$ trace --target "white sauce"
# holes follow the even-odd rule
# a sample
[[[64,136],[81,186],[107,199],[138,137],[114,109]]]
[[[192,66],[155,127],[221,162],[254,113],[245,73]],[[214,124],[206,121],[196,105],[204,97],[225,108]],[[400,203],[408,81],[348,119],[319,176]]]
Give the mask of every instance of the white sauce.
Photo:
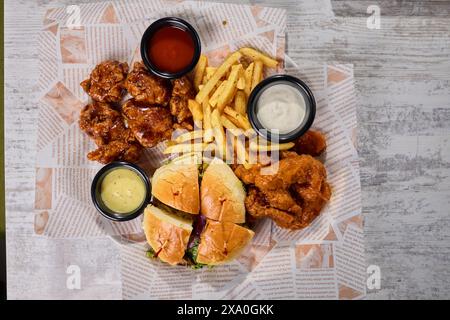
[[[306,110],[305,100],[300,92],[290,85],[279,83],[281,84],[276,84],[263,91],[257,102],[256,115],[262,126],[271,131],[278,130],[278,133],[282,134],[286,134],[298,128],[305,116]]]

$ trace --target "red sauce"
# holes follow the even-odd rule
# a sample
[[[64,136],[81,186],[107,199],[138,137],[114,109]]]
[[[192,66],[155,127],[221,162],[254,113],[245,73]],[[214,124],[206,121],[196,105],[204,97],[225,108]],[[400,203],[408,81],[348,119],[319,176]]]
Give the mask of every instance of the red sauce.
[[[189,32],[174,26],[166,26],[156,31],[150,40],[148,52],[151,61],[157,69],[164,72],[174,73],[184,70],[193,61],[194,55],[194,42]]]

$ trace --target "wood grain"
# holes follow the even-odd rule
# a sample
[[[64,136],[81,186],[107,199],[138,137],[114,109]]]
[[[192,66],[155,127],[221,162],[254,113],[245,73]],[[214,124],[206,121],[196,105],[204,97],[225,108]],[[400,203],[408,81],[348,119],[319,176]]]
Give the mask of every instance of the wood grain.
[[[405,299],[432,298],[450,298],[450,46],[449,1],[276,1],[263,0],[249,3],[288,8],[287,52],[295,60],[334,61],[354,64],[359,103],[358,116],[359,125],[358,148],[361,160],[361,175],[367,263],[379,265],[382,273],[381,290],[369,291],[368,299],[389,298]],[[120,299],[120,288],[115,267],[120,263],[115,253],[115,244],[107,240],[95,239],[87,241],[58,240],[56,244],[33,236],[34,167],[37,114],[36,102],[38,69],[37,36],[46,7],[73,3],[73,1],[8,1],[5,5],[5,140],[8,272],[8,297],[12,299],[37,297],[50,298],[72,298],[77,296],[72,292],[67,292],[62,281],[53,282],[49,279],[64,279],[66,264],[78,262],[70,260],[69,251],[78,252],[82,258],[84,250],[94,250],[99,261],[79,261],[91,273],[99,274],[88,278],[91,286],[83,298],[98,297],[100,292],[116,292],[111,297]],[[380,30],[369,30],[366,26],[366,9],[369,4],[379,4],[382,14]],[[97,270],[100,264],[105,264],[108,277]]]

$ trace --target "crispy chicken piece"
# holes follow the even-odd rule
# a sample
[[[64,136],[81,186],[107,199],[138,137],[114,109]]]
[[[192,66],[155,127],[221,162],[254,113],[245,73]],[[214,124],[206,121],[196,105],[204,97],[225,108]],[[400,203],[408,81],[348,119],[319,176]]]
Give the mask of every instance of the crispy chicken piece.
[[[175,95],[171,97],[170,103],[170,107],[171,113],[175,118],[177,123],[179,124],[192,117],[192,115],[190,111],[187,106],[187,101],[184,97]]]
[[[296,222],[294,216],[282,210],[271,207],[269,202],[265,199],[264,194],[254,187],[250,187],[247,196],[245,200],[245,205],[249,214],[253,217],[258,218],[268,217],[274,220],[279,226],[291,229],[296,229],[291,227]],[[303,225],[305,226],[300,226],[300,228],[307,226],[308,224]]]
[[[232,169],[233,169],[236,175],[243,183],[247,185],[251,184],[255,184],[255,178],[260,172],[261,167],[262,169],[262,164],[255,164],[249,169],[245,169],[243,165],[232,165]]]
[[[135,62],[132,71],[128,75],[125,82],[125,86],[129,93],[133,96],[136,101],[151,104],[158,104],[164,106],[168,105],[170,98],[170,83],[166,80],[153,75],[148,71],[142,62]]]
[[[137,102],[133,99],[129,99],[122,107],[122,113],[126,119],[129,127],[140,144],[145,147],[152,147],[156,145],[160,142],[171,138],[172,130],[172,118],[168,109],[154,105],[150,105]]]
[[[94,102],[85,106],[80,115],[79,124],[80,128],[91,137],[98,146],[108,144],[110,141],[120,139],[126,130],[123,120],[119,112],[115,110],[107,103],[94,101]]]
[[[141,154],[142,148],[139,144],[135,143],[131,143],[120,140],[114,140],[109,143],[105,145],[100,146],[96,150],[89,152],[87,156],[89,160],[93,161],[97,161],[101,163],[106,164],[116,160],[122,160],[130,162],[135,162],[139,160]]]
[[[101,102],[94,102],[85,106],[81,112],[79,122],[80,129],[90,136],[99,148],[89,153],[87,159],[97,161],[105,164],[115,160],[123,160],[133,162],[138,160],[142,149],[134,137],[130,129],[126,128],[120,113],[112,108],[109,104]]]
[[[235,173],[245,184],[249,185],[249,190],[245,202],[246,208],[249,214],[257,218],[267,216],[273,219],[280,227],[292,229],[298,229],[303,228],[311,223],[314,218],[318,216],[323,207],[331,196],[331,190],[326,180],[326,172],[325,168],[321,162],[308,155],[298,155],[293,152],[283,153],[283,158],[277,163],[278,169],[274,174],[261,174],[261,165],[254,166],[247,171],[241,164],[235,168]]]
[[[115,103],[120,102],[124,94],[124,82],[126,78],[128,70],[128,63],[121,63],[117,61],[107,60],[97,65],[91,73],[89,78],[80,83],[81,86],[87,94],[97,101]]]
[[[191,82],[187,76],[182,77],[174,80],[173,83],[172,95],[185,96],[186,96],[191,99],[193,98],[195,94],[194,91],[193,86]]]
[[[322,133],[318,131],[309,130],[304,134],[296,141],[295,140],[295,145],[294,150],[299,154],[307,154],[313,156],[319,156],[325,151],[326,147],[326,138]]]
[[[192,114],[188,107],[188,100],[194,98],[195,94],[192,84],[189,79],[185,76],[180,78],[173,81],[173,86],[172,95],[170,101],[170,106],[171,114],[175,117],[178,124],[182,124],[184,122],[189,122],[189,120],[192,120]]]

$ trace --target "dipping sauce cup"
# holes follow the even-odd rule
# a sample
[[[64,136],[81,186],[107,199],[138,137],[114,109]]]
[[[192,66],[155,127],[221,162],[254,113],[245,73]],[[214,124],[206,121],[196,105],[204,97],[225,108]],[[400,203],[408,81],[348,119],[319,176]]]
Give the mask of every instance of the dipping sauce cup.
[[[249,97],[247,108],[247,112],[249,120],[254,130],[266,140],[283,143],[295,140],[305,133],[311,126],[314,120],[316,111],[316,103],[313,95],[311,91],[305,83],[297,78],[287,75],[275,75],[265,79],[256,86],[252,91]]]
[[[160,77],[170,79],[180,78],[194,69],[199,59],[201,51],[201,43],[197,32],[189,23],[179,18],[173,17],[166,17],[153,22],[144,33],[141,42],[141,55],[144,63],[149,70],[154,74]]]
[[[142,214],[145,208],[150,201],[151,195],[151,185],[147,176],[143,170],[134,164],[126,162],[113,162],[103,167],[97,174],[92,181],[91,190],[91,195],[95,208],[105,217],[114,221],[127,221],[135,218]]]

